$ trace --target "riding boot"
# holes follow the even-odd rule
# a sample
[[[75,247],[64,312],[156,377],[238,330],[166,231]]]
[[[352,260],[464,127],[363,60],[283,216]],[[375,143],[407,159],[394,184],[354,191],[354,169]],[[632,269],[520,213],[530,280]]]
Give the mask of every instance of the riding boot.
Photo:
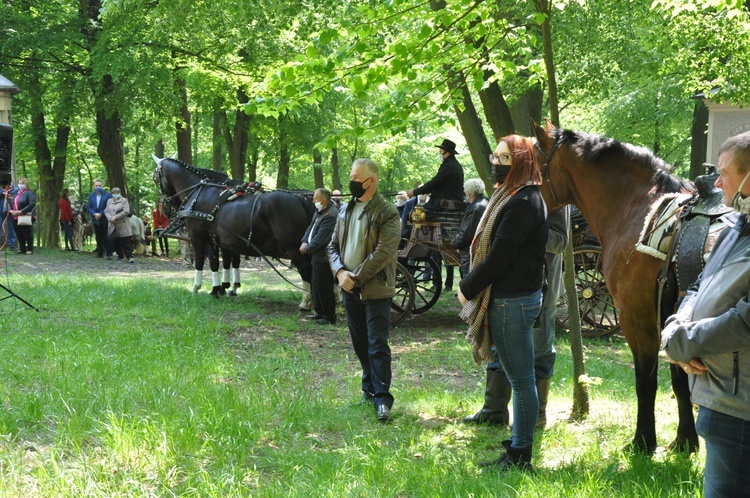
[[[536,385],[539,402],[539,410],[536,428],[542,428],[546,427],[546,409],[548,398],[551,382],[551,378],[546,379],[536,378]]]
[[[531,463],[533,446],[532,444],[523,448],[514,448],[510,445],[506,449],[507,452],[495,460],[480,462],[478,466],[490,470],[496,470],[502,472],[508,471],[515,467],[520,470],[529,471],[534,470]]]
[[[487,375],[484,406],[476,413],[463,419],[463,423],[476,424],[489,424],[504,427],[509,425],[509,417],[508,404],[511,398],[512,391],[511,386],[504,371],[487,370]]]

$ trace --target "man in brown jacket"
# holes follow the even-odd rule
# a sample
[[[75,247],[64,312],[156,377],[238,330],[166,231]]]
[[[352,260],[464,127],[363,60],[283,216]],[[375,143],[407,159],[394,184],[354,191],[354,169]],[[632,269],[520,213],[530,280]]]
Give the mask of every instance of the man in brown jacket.
[[[363,369],[362,378],[363,402],[372,402],[375,406],[377,421],[384,422],[390,421],[393,398],[390,392],[391,374],[391,354],[388,342],[390,323],[390,310],[392,298],[395,294],[395,279],[398,247],[401,232],[400,219],[396,208],[378,193],[379,174],[377,165],[369,159],[358,159],[353,162],[350,178],[350,188],[353,198],[339,213],[331,242],[328,248],[331,269],[343,292],[343,302],[353,347]]]

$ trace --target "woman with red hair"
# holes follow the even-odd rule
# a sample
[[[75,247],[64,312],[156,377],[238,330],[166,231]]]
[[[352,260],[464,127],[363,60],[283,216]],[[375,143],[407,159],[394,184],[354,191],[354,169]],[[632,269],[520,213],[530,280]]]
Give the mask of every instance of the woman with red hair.
[[[546,207],[540,192],[541,177],[535,165],[533,142],[526,137],[511,135],[502,138],[490,159],[493,175],[498,184],[480,221],[471,248],[470,272],[460,281],[459,299],[464,307],[460,316],[470,323],[467,337],[473,348],[475,361],[489,363],[488,370],[495,364],[497,370],[506,375],[513,392],[513,424],[512,439],[503,443],[508,451],[496,460],[480,463],[482,467],[506,470],[512,467],[531,469],[533,439],[539,406],[535,383],[533,325],[542,307],[542,288],[548,227]]]

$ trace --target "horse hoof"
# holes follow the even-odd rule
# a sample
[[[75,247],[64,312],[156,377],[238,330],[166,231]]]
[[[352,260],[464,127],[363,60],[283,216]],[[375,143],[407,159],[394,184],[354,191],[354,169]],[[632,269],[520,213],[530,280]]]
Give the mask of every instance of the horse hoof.
[[[234,290],[230,290],[227,295],[231,297],[236,297],[237,295],[237,294],[236,290],[232,289]]]
[[[228,282],[224,282],[223,284],[222,282],[222,287],[225,289],[227,289],[232,285]]]
[[[689,440],[681,440],[677,438],[669,444],[666,448],[667,452],[672,453],[678,453],[690,455],[698,452],[699,448],[699,443],[697,439],[695,441]]]
[[[636,439],[629,443],[623,448],[623,452],[632,454],[653,455],[656,449],[656,445],[655,443],[652,445],[647,443],[641,439]]]
[[[200,290],[201,286],[194,286],[191,291],[194,295],[195,294]]]

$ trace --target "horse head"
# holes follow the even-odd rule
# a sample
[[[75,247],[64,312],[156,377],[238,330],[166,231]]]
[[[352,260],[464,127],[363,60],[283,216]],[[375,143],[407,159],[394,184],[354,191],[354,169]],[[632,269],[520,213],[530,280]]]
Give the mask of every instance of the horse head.
[[[536,139],[535,145],[536,155],[536,163],[542,176],[543,182],[541,192],[548,207],[553,210],[568,204],[575,202],[572,193],[568,187],[571,179],[565,170],[566,158],[569,152],[565,146],[570,137],[570,132],[556,128],[547,120],[546,127],[542,127],[532,119],[532,126]]]
[[[154,182],[164,198],[169,198],[175,195],[176,191],[169,181],[167,181],[164,174],[164,162],[167,158],[159,158],[154,154],[152,154],[152,158],[156,164],[156,166],[153,175]]]

